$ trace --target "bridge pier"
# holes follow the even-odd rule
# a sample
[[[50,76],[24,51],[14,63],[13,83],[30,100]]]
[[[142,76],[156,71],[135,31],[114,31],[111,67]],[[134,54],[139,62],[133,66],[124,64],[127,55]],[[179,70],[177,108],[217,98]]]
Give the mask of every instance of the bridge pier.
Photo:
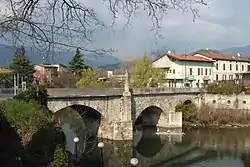
[[[125,79],[124,90],[123,94],[122,103],[121,117],[119,122],[115,122],[113,126],[113,139],[116,140],[132,140],[133,136],[133,124],[135,120],[134,121],[133,117],[135,114],[132,109],[132,97],[131,93],[129,89],[129,78],[128,73],[126,70]]]

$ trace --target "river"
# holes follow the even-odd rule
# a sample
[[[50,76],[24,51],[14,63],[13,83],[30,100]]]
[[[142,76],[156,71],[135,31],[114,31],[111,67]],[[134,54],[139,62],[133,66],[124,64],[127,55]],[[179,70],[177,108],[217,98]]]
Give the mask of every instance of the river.
[[[129,166],[130,157],[134,156],[139,160],[138,167],[208,167],[250,167],[250,128],[232,129],[193,129],[187,132],[183,135],[171,135],[165,134],[159,135],[150,129],[145,130],[142,132],[137,131],[134,135],[134,141],[109,141],[105,139],[97,139],[104,143],[103,154],[104,167],[125,166]],[[84,166],[95,167],[101,167],[101,150],[96,147],[96,143],[92,142],[85,144],[84,125],[81,121],[74,121],[69,119],[65,119],[71,121],[61,122],[65,135],[66,135],[68,151],[75,155],[75,144],[73,140],[74,136],[79,136],[79,144],[77,144],[77,150],[78,157],[83,154],[82,163]]]

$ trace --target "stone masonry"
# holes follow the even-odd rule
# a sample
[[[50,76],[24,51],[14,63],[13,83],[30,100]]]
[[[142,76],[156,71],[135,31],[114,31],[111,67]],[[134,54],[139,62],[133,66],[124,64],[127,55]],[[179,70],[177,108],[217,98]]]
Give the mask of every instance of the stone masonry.
[[[182,103],[188,100],[192,101],[194,103],[199,103],[198,96],[197,96],[200,92],[196,89],[164,88],[129,89],[127,82],[124,89],[105,89],[101,90],[79,89],[48,89],[49,98],[48,101],[48,108],[54,113],[73,105],[84,105],[92,108],[102,115],[101,122],[98,132],[98,135],[104,138],[116,140],[132,140],[133,124],[140,114],[148,107],[152,106],[160,108],[162,112],[158,121],[157,126],[161,128],[182,128],[182,113],[175,112],[175,107],[178,103]]]

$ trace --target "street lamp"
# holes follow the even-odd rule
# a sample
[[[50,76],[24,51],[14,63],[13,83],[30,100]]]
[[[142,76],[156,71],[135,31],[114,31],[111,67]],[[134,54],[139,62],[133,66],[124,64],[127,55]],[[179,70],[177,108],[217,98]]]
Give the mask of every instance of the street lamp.
[[[77,143],[79,142],[79,138],[78,137],[74,137],[73,142],[74,140],[75,146],[75,154],[76,160],[78,160],[77,151]]]
[[[130,162],[131,166],[136,166],[139,162],[137,158],[131,158]]]
[[[104,146],[104,143],[103,142],[99,142],[97,146],[98,146],[99,149],[100,147],[101,161],[101,166],[104,167],[103,153],[103,150],[102,150]]]

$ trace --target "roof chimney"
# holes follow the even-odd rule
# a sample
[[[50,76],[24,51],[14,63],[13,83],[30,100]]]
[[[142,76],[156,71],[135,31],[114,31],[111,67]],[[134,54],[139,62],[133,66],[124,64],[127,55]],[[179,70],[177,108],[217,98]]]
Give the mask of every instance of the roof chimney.
[[[171,51],[169,49],[167,53],[170,54],[171,54]]]

